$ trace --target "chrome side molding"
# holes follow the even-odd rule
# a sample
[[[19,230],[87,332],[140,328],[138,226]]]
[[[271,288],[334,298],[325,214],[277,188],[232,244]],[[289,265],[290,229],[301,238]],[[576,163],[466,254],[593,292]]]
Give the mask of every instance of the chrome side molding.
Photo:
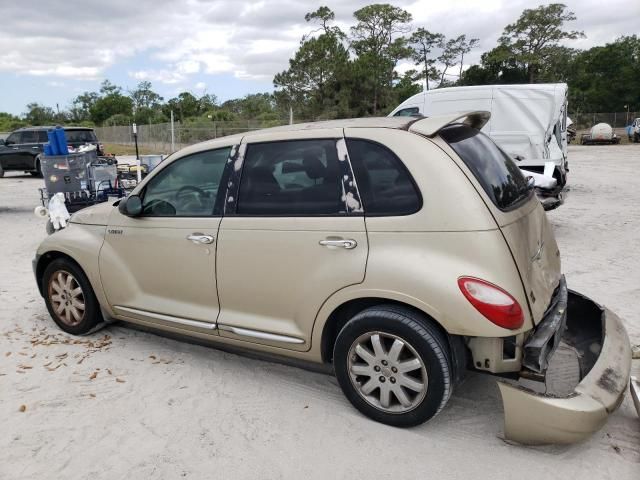
[[[218,329],[230,332],[237,335],[242,336],[265,340],[279,342],[294,344],[303,344],[306,342],[302,339],[288,336],[269,333],[256,330],[249,329],[231,326],[229,325],[218,325]]]
[[[150,319],[165,321],[182,325],[212,330],[216,330],[217,326],[215,322],[211,323],[198,320],[187,319],[158,313],[135,309],[134,308],[119,306],[113,306],[114,311],[123,315],[132,314],[149,318]]]

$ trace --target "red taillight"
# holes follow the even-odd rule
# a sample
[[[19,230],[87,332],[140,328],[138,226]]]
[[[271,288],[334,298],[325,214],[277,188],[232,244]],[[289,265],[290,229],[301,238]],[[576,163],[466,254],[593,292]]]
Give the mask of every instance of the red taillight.
[[[484,316],[493,323],[501,327],[509,329],[518,329],[524,324],[524,317],[522,309],[518,302],[508,292],[497,286],[481,279],[470,277],[460,277],[458,280],[458,285],[461,291],[470,303]]]

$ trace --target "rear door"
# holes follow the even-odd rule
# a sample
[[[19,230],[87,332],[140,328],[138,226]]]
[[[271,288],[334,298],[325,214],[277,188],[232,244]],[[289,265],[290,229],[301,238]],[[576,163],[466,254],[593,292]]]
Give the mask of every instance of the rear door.
[[[533,190],[527,187],[527,182],[522,173],[510,157],[499,148],[489,137],[470,127],[462,125],[453,125],[440,130],[440,135],[458,155],[471,173],[473,178],[498,224],[509,247],[520,274],[535,324],[540,321],[560,280],[561,270],[559,250],[544,211]]]
[[[316,315],[324,302],[336,291],[364,280],[368,247],[364,216],[346,154],[342,128],[249,136],[249,142],[243,144],[234,162],[238,170],[230,191],[220,228],[217,255],[217,273],[221,310],[219,320],[220,335],[257,343],[304,351],[310,348],[311,334]],[[241,165],[241,178],[237,190]]]

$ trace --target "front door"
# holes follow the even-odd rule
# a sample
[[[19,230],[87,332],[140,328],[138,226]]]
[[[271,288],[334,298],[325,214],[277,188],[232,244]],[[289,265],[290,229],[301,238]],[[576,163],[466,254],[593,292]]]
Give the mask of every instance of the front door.
[[[162,325],[207,332],[215,329],[219,308],[215,274],[216,262],[216,244],[224,197],[223,174],[229,155],[230,147],[188,155],[169,163],[153,174],[140,193],[144,210],[141,216],[132,218],[121,214],[117,209],[111,214],[99,260],[101,277],[108,302],[117,315]]]
[[[4,169],[11,170],[21,168],[23,148],[22,142],[23,132],[14,132],[6,138],[5,145],[0,147],[0,164]]]
[[[280,140],[273,134],[251,136],[241,149],[235,164],[242,167],[239,190],[230,190],[219,234],[217,270],[221,309],[218,325],[222,336],[295,350],[309,350],[315,316],[323,303],[336,291],[364,280],[368,247],[364,217],[344,146],[342,129],[290,132]]]

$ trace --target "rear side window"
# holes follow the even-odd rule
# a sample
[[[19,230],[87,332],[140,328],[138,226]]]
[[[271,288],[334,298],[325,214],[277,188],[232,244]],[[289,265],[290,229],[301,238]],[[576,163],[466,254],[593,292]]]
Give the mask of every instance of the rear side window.
[[[19,143],[25,144],[36,143],[38,142],[38,134],[36,130],[26,130],[21,133],[21,138]]]
[[[38,133],[38,143],[47,143],[48,141],[48,136],[46,131],[44,130],[39,130]]]
[[[97,141],[95,134],[93,130],[65,130],[65,135],[68,142],[82,142],[91,143]]]
[[[521,171],[509,156],[504,152],[488,137],[476,129],[463,125],[452,125],[441,130],[440,135],[459,156],[474,175],[494,204],[502,210],[508,210],[514,208],[522,201],[529,198],[533,191],[527,187],[527,182]]]
[[[386,147],[371,141],[359,139],[347,139],[347,147],[366,216],[397,215],[406,215],[414,213],[421,209],[422,203],[421,197],[415,184],[409,173],[398,157]]]
[[[335,139],[319,139],[317,140],[289,141],[252,144],[248,146],[242,173],[237,206],[237,213],[241,215],[263,215],[267,216],[296,215],[332,215],[345,213],[345,205],[342,199],[342,186]]]

